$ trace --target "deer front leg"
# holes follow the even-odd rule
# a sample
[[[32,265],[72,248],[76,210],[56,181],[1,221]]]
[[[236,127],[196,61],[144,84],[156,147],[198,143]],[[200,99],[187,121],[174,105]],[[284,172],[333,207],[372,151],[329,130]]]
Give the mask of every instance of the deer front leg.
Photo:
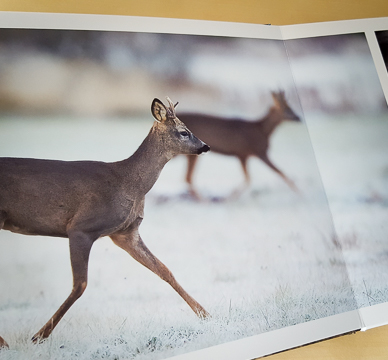
[[[69,237],[70,257],[73,276],[73,287],[69,296],[56,312],[46,324],[33,336],[32,341],[35,343],[43,342],[51,333],[60,320],[74,303],[83,293],[87,285],[87,273],[89,256],[92,245],[95,239],[92,238],[88,235],[81,232],[69,232]]]
[[[176,291],[186,302],[197,315],[202,318],[209,316],[209,313],[194,299],[180,286],[169,269],[151,253],[142,240],[137,230],[135,230],[130,233],[125,235],[117,235],[111,236],[111,238],[115,244],[130,254],[133,258],[153,272],[173,287]]]
[[[198,159],[198,155],[187,155],[187,164],[186,183],[188,184],[189,190],[190,195],[191,195],[197,200],[201,200],[201,197],[195,189],[193,183],[192,176],[193,178],[194,169]]]

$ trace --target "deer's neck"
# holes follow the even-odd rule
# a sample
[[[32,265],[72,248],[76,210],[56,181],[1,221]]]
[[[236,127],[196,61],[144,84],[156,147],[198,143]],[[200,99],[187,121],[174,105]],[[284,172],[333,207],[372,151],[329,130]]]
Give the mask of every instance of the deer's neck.
[[[152,187],[158,178],[164,166],[173,156],[166,151],[165,147],[165,143],[160,135],[156,133],[154,126],[148,135],[133,155],[127,159],[118,163],[123,179],[124,185],[128,192],[135,197],[143,197]]]
[[[263,132],[269,137],[272,133],[281,122],[282,121],[282,117],[279,110],[275,108],[271,108],[267,114],[268,115],[265,115],[263,119],[259,120],[258,125],[259,123],[261,127]]]

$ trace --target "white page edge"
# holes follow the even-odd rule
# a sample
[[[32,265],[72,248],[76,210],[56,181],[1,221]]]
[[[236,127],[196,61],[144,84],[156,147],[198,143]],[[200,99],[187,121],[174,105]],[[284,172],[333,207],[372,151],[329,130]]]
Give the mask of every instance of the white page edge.
[[[189,360],[222,358],[224,360],[247,360],[280,352],[326,339],[361,330],[361,321],[359,315],[358,310],[351,311],[283,328],[273,331],[211,347],[177,356],[169,358],[175,360]]]

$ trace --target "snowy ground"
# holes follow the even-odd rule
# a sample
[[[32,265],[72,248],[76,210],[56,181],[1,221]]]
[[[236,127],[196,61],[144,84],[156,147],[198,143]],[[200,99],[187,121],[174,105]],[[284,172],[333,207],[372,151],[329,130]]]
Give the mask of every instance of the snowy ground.
[[[308,122],[310,135],[314,144],[314,149],[322,178],[326,191],[336,230],[346,262],[349,276],[352,282],[359,307],[371,305],[388,300],[388,289],[385,284],[388,277],[388,227],[386,219],[388,219],[388,144],[386,140],[388,133],[388,115],[381,116],[349,117],[337,119],[330,119],[318,118]]]
[[[59,324],[48,341],[38,346],[31,345],[29,339],[50,317],[71,290],[71,275],[67,240],[17,235],[4,231],[0,232],[0,333],[10,345],[11,350],[0,352],[0,359],[47,359],[56,358],[119,359],[123,358],[158,359],[357,308],[347,273],[357,289],[356,299],[359,307],[387,300],[387,238],[388,193],[386,188],[388,172],[386,141],[376,141],[388,131],[387,118],[328,121],[313,117],[308,122],[310,134],[317,145],[314,157],[306,128],[300,124],[285,124],[274,134],[270,157],[298,186],[300,194],[293,193],[282,180],[257,160],[251,159],[252,188],[236,201],[220,201],[243,180],[237,160],[209,153],[201,157],[196,175],[198,190],[206,197],[218,201],[194,202],[184,196],[186,190],[184,182],[185,157],[178,157],[167,164],[159,180],[147,197],[144,221],[140,229],[144,242],[172,271],[183,287],[213,315],[211,319],[201,322],[168,285],[137,263],[107,238],[97,241],[91,253],[88,288]],[[79,119],[38,120],[18,118],[2,118],[0,124],[0,156],[52,158],[69,160],[86,159],[113,161],[130,156],[148,132],[152,121],[139,121]],[[316,155],[323,181],[328,190],[328,198],[348,267],[344,268],[343,255],[334,233],[332,219],[315,160]],[[355,159],[363,160],[361,171]],[[348,171],[340,174],[345,164]],[[348,129],[355,129],[350,137]]]

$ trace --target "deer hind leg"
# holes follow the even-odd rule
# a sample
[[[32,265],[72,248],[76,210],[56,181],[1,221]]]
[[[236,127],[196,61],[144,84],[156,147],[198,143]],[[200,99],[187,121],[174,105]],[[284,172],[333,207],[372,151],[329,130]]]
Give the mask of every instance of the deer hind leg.
[[[187,155],[187,163],[186,182],[187,183],[189,188],[189,192],[192,196],[198,200],[202,199],[195,189],[193,185],[193,180],[192,180],[194,169],[198,159],[198,155]]]
[[[293,191],[298,192],[298,189],[292,180],[290,179],[280,170],[270,161],[266,154],[261,156],[260,155],[260,159],[266,164],[280,176],[282,177],[282,178],[288,185]]]
[[[195,313],[198,316],[202,318],[209,316],[209,313],[194,299],[181,287],[169,269],[151,253],[142,240],[137,230],[133,230],[130,234],[110,236],[115,244],[130,254],[133,258],[153,272],[173,287],[173,288],[186,302]]]
[[[81,232],[69,232],[70,257],[73,276],[73,287],[69,296],[56,312],[44,326],[33,336],[32,341],[35,343],[43,342],[51,333],[60,320],[74,303],[83,293],[87,285],[87,273],[89,256],[92,245],[95,239],[90,237],[90,236]]]
[[[0,350],[3,348],[9,348],[9,346],[5,340],[0,336]]]

